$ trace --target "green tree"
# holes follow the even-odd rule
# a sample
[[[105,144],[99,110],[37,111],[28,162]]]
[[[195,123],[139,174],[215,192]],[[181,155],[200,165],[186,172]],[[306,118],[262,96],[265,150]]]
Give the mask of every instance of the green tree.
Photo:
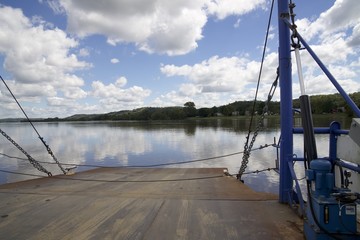
[[[195,103],[193,102],[189,102],[191,101],[187,102],[183,105],[186,107],[193,108],[195,108]]]
[[[202,108],[198,109],[198,116],[201,117],[210,117],[212,114],[212,109],[208,108]]]
[[[186,117],[195,117],[197,115],[197,111],[195,107],[195,103],[193,102],[186,102],[184,105],[185,109],[184,107],[184,110]]]

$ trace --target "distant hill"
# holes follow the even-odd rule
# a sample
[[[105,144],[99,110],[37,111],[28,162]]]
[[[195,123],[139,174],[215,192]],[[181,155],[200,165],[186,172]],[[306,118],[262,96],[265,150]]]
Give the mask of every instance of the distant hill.
[[[3,118],[5,119],[0,119],[0,122],[20,122],[25,120],[25,118]]]
[[[44,121],[48,122],[69,121],[79,121],[130,120],[181,120],[190,117],[201,117],[224,116],[242,116],[251,114],[253,106],[253,101],[238,101],[217,107],[216,106],[209,108],[195,108],[195,103],[191,102],[186,102],[183,107],[178,106],[168,107],[145,107],[132,110],[124,110],[100,114],[77,114],[63,118],[58,118],[30,119],[33,121]],[[350,116],[352,116],[352,111],[347,107],[345,102],[339,94],[330,94],[328,95],[319,95],[311,96],[310,99],[313,113],[318,114],[324,114],[338,112],[345,112]],[[280,114],[280,102],[276,101],[271,101],[268,107],[268,114]],[[263,101],[258,101],[255,106],[255,110],[257,114],[261,114],[266,103]],[[349,94],[349,95],[358,106],[360,106],[360,92]],[[23,118],[9,118],[5,119],[1,119],[0,122],[12,122],[27,121]],[[293,99],[293,108],[299,108],[300,104],[298,99]]]

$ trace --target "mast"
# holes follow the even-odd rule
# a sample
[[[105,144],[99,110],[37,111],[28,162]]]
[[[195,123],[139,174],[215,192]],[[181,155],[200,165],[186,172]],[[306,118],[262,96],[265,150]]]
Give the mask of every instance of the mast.
[[[278,0],[278,18],[279,40],[279,62],[280,84],[280,95],[281,131],[280,154],[280,175],[279,198],[280,203],[290,203],[290,196],[293,184],[289,166],[292,162],[293,156],[293,124],[292,101],[292,81],[291,68],[290,35],[290,30],[282,19],[283,18],[290,19],[289,10],[289,0]]]

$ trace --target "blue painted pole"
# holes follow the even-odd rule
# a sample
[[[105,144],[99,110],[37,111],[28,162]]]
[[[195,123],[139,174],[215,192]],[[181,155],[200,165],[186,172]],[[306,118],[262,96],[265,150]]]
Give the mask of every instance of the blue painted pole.
[[[279,198],[279,202],[284,203],[292,203],[290,198],[293,184],[288,162],[292,161],[293,155],[293,133],[292,135],[293,127],[292,104],[292,80],[290,44],[290,30],[286,23],[283,20],[283,18],[289,19],[289,0],[278,0],[278,12],[279,18],[278,22],[279,34],[279,58],[280,80],[280,91],[281,99],[280,103],[281,119],[280,117],[281,125],[280,159],[280,175]]]
[[[332,163],[334,163],[337,158],[337,138],[339,134],[336,134],[336,130],[340,130],[340,123],[336,122],[332,122],[330,126],[329,146],[329,158]]]

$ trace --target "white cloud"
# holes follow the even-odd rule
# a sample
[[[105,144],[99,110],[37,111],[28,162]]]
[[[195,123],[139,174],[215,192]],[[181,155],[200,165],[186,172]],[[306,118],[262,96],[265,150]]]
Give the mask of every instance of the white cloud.
[[[190,96],[188,97],[194,96],[201,93],[201,88],[198,86],[194,84],[181,84],[180,88],[179,89],[179,94],[183,96]]]
[[[41,103],[43,98],[53,98],[60,94],[70,99],[84,98],[86,95],[85,91],[80,88],[84,85],[84,80],[73,72],[91,67],[91,64],[78,60],[77,56],[71,52],[78,47],[78,42],[73,38],[68,37],[66,33],[58,28],[54,28],[40,17],[27,18],[20,9],[14,9],[10,7],[0,6],[0,52],[4,57],[3,67],[10,75],[12,79],[7,81],[18,99],[22,101],[30,101],[34,104]],[[79,54],[83,56],[87,54],[86,50],[81,49]]]
[[[114,109],[120,110],[124,107],[136,106],[138,107],[142,105],[144,101],[144,99],[150,95],[151,91],[138,86],[134,86],[126,89],[122,88],[126,83],[126,78],[122,77],[117,80],[115,84],[111,83],[107,85],[99,81],[95,81],[91,84],[93,89],[91,94],[95,97],[100,99],[99,101],[105,108],[110,109],[116,110]]]
[[[240,18],[238,19],[237,20],[234,25],[234,28],[239,28],[241,20]]]
[[[109,61],[113,64],[119,63],[119,59],[115,58],[113,58]]]
[[[156,103],[162,105],[185,103],[187,101],[194,101],[198,107],[205,106],[210,107],[216,105],[226,104],[232,101],[251,99],[254,97],[255,91],[254,87],[258,79],[260,63],[243,57],[224,57],[215,56],[191,66],[187,65],[178,66],[172,65],[162,65],[160,70],[165,76],[170,77],[180,76],[185,78],[189,83],[181,84],[178,92],[173,91],[156,99]],[[262,83],[269,87],[260,90],[260,96],[265,101],[270,88],[270,84],[275,80],[277,63],[277,53],[271,53],[266,57],[262,75]]]
[[[250,12],[254,10],[259,7],[261,7],[265,8],[266,0],[259,0],[245,1],[223,0],[213,0],[211,1],[207,1],[206,6],[207,4],[207,11],[211,14],[216,15],[218,19],[223,19],[229,16],[230,15],[242,15]]]
[[[123,77],[118,78],[115,83],[115,86],[119,87],[119,88],[123,87],[127,84],[127,80],[126,78],[122,76]]]
[[[357,56],[360,43],[359,39],[360,13],[360,6],[356,1],[346,0],[336,0],[334,5],[324,12],[316,19],[311,20],[306,18],[300,19],[296,22],[299,32],[310,45],[313,50],[341,85],[345,91],[349,93],[359,91],[360,87],[358,68],[353,58]],[[322,72],[316,63],[306,51],[302,51],[301,55],[303,67],[304,76],[306,80],[308,94],[314,94],[335,93],[336,89],[328,79]],[[299,89],[296,84],[293,89]]]
[[[359,46],[360,44],[360,22],[353,28],[352,35],[351,37],[350,37],[348,42],[350,46]]]
[[[360,24],[360,5],[357,1],[349,0],[337,0],[331,8],[324,12],[313,22],[308,19],[300,19],[295,23],[298,27],[300,33],[309,40],[318,37],[323,40],[326,40],[326,38],[331,38],[333,34],[351,29]],[[353,32],[356,34],[357,31]]]
[[[66,87],[63,82],[73,85],[83,85],[82,80],[74,76],[70,73],[76,70],[85,68],[91,66],[85,62],[79,61],[75,55],[69,53],[71,48],[75,48],[78,44],[76,40],[67,37],[66,33],[59,29],[45,29],[43,25],[33,26],[29,20],[22,14],[21,10],[8,7],[0,7],[0,37],[0,52],[5,55],[4,68],[13,75],[15,80],[19,83],[38,84],[44,83],[49,84],[55,84],[61,82],[62,87]]]
[[[45,2],[52,10],[55,14],[61,14],[65,13],[65,10],[64,9],[60,4],[58,0],[39,0],[40,3],[44,3]]]
[[[140,49],[150,53],[154,52],[172,55],[177,55],[186,53],[197,47],[197,41],[202,38],[201,31],[207,20],[206,14],[203,9],[203,1],[193,1],[189,0],[183,1],[152,0],[132,1],[120,1],[114,0],[103,3],[96,0],[80,1],[60,0],[62,7],[66,10],[68,18],[68,30],[82,37],[94,34],[101,34],[107,36],[109,44],[115,45],[119,43],[128,42],[135,43]]]
[[[161,72],[167,76],[183,76],[188,80],[195,84],[200,88],[202,93],[207,92],[235,92],[243,90],[247,86],[257,81],[259,67],[259,63],[245,58],[233,57],[224,57],[214,56],[210,58],[192,66],[186,65],[181,66],[167,65],[163,65],[161,68]],[[272,55],[270,54],[267,59],[270,64],[276,60],[276,55]],[[267,75],[265,72],[264,77]]]
[[[79,56],[85,57],[90,55],[90,54],[89,50],[85,48],[81,48],[79,51]]]
[[[174,106],[182,106],[185,102],[192,101],[193,101],[192,98],[182,96],[177,93],[179,92],[174,91],[170,91],[172,92],[167,93],[156,98],[152,103],[152,105],[159,106],[159,107]]]
[[[40,87],[36,87],[35,88],[33,84],[18,84],[18,83],[14,81],[6,80],[7,84],[15,96],[19,97],[23,100],[25,100],[40,101],[41,97],[45,96],[48,97],[54,96],[56,95],[56,91],[54,87],[48,84],[45,84]],[[11,95],[5,89],[4,93],[6,93],[11,99]]]
[[[264,7],[266,0],[244,1],[220,0],[185,0],[181,1],[153,0],[128,1],[110,0],[105,3],[94,0],[81,1],[67,0],[60,0],[61,7],[66,11],[68,18],[68,30],[82,37],[94,34],[101,34],[107,37],[107,42],[111,45],[116,45],[120,43],[134,43],[139,49],[149,53],[156,53],[172,55],[180,55],[185,54],[197,48],[198,41],[202,39],[202,31],[207,21],[209,16],[215,16],[219,19],[223,19],[230,15],[241,15],[254,10],[260,7]],[[55,9],[61,9],[56,6]]]
[[[74,100],[65,98],[57,97],[50,97],[46,99],[48,100],[47,101],[49,106],[64,107],[68,107],[75,106],[73,105],[77,103]]]
[[[78,87],[67,87],[67,88],[63,90],[64,94],[65,97],[69,99],[78,99],[85,98],[87,95],[87,93],[82,89]]]

